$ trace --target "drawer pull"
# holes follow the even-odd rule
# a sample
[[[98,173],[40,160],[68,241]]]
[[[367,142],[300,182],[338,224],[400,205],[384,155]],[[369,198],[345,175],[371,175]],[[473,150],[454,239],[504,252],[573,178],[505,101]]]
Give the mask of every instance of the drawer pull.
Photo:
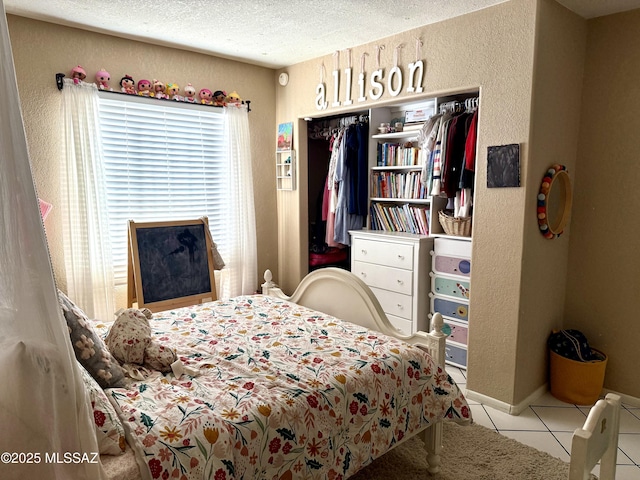
[[[405,283],[400,279],[398,279],[397,282],[399,285],[403,285]]]
[[[403,310],[403,305],[399,303],[397,305],[398,309]]]
[[[404,260],[405,258],[405,256],[403,255],[398,254],[397,256],[399,260]]]
[[[366,272],[361,272],[361,277],[365,278],[367,276]]]
[[[364,255],[368,254],[367,253],[367,250],[365,249],[361,249],[361,253]]]

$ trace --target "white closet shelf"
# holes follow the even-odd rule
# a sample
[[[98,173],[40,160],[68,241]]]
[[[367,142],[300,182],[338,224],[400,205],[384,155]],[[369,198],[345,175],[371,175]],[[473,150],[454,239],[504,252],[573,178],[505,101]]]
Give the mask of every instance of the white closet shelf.
[[[432,203],[430,199],[421,199],[407,198],[393,197],[389,198],[385,197],[371,197],[370,200],[374,202],[404,203],[419,204],[428,204]]]
[[[372,135],[371,138],[378,139],[391,139],[412,138],[417,139],[419,130],[411,130],[413,131],[392,132],[394,133],[378,134]]]

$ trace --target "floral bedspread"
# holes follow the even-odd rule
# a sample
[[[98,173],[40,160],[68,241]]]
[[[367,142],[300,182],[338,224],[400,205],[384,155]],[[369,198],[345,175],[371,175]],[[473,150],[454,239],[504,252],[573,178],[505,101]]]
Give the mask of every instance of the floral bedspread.
[[[130,389],[115,388],[106,390],[118,406],[140,457],[148,467],[151,478],[204,479],[345,479],[371,462],[407,435],[442,418],[464,421],[470,420],[470,409],[455,382],[421,350],[395,339],[279,299],[255,294],[156,314],[151,322],[158,342],[175,348],[184,365],[200,370],[198,376],[153,373],[147,380],[134,382]]]

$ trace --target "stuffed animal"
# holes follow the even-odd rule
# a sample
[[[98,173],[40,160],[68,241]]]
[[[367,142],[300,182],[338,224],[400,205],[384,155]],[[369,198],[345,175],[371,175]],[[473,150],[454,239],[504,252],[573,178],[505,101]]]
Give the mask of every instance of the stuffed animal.
[[[215,106],[219,106],[223,107],[226,106],[226,96],[227,98],[226,92],[221,90],[218,90],[214,92],[213,97],[213,103]]]
[[[135,88],[135,82],[133,79],[130,75],[125,75],[120,79],[121,92],[129,94],[137,94],[137,92]]]
[[[179,101],[183,101],[184,97],[179,94],[180,90],[180,87],[175,83],[170,83],[166,84],[166,93],[168,97],[172,100]]]
[[[143,79],[138,81],[138,95],[143,96],[150,96],[152,85],[150,81],[145,79]]]
[[[97,83],[100,90],[112,90],[109,85],[110,78],[110,74],[103,68],[101,68],[96,74],[95,78]]]
[[[228,105],[241,105],[242,101],[237,92],[231,92],[233,93],[228,94],[225,100]]]
[[[212,99],[213,95],[213,93],[208,89],[204,88],[199,91],[199,93],[200,103],[203,104],[208,105],[212,105],[213,103]]]
[[[86,77],[86,71],[79,65],[78,65],[71,70],[71,77],[73,80],[74,84],[78,84],[83,81]]]
[[[153,82],[153,92],[149,95],[158,99],[167,99],[168,97],[165,92],[165,85],[161,81],[154,79]]]
[[[149,320],[152,316],[151,310],[145,308],[141,310],[129,308],[119,310],[116,314],[117,318],[111,327],[105,341],[110,352],[122,364],[130,364],[141,365],[149,369],[160,371],[164,373],[172,371],[171,364],[177,360],[176,354],[173,350],[162,345],[152,339],[151,330]]]
[[[190,103],[196,103],[197,101],[195,98],[196,93],[195,89],[191,83],[188,83],[186,87],[184,88],[185,98],[184,96],[184,101]]]

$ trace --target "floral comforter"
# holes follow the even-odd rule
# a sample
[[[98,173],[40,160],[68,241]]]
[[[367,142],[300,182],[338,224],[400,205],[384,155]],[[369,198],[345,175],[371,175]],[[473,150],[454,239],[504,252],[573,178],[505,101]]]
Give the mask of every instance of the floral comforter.
[[[421,350],[395,339],[279,299],[257,295],[246,296],[155,314],[152,323],[156,340],[175,349],[184,365],[198,369],[201,374],[194,376],[155,373],[144,381],[137,381],[128,389],[111,389],[107,391],[119,408],[139,458],[147,465],[151,478],[204,479],[345,479],[371,462],[404,437],[442,418],[466,421],[470,420],[470,409],[455,382]]]

